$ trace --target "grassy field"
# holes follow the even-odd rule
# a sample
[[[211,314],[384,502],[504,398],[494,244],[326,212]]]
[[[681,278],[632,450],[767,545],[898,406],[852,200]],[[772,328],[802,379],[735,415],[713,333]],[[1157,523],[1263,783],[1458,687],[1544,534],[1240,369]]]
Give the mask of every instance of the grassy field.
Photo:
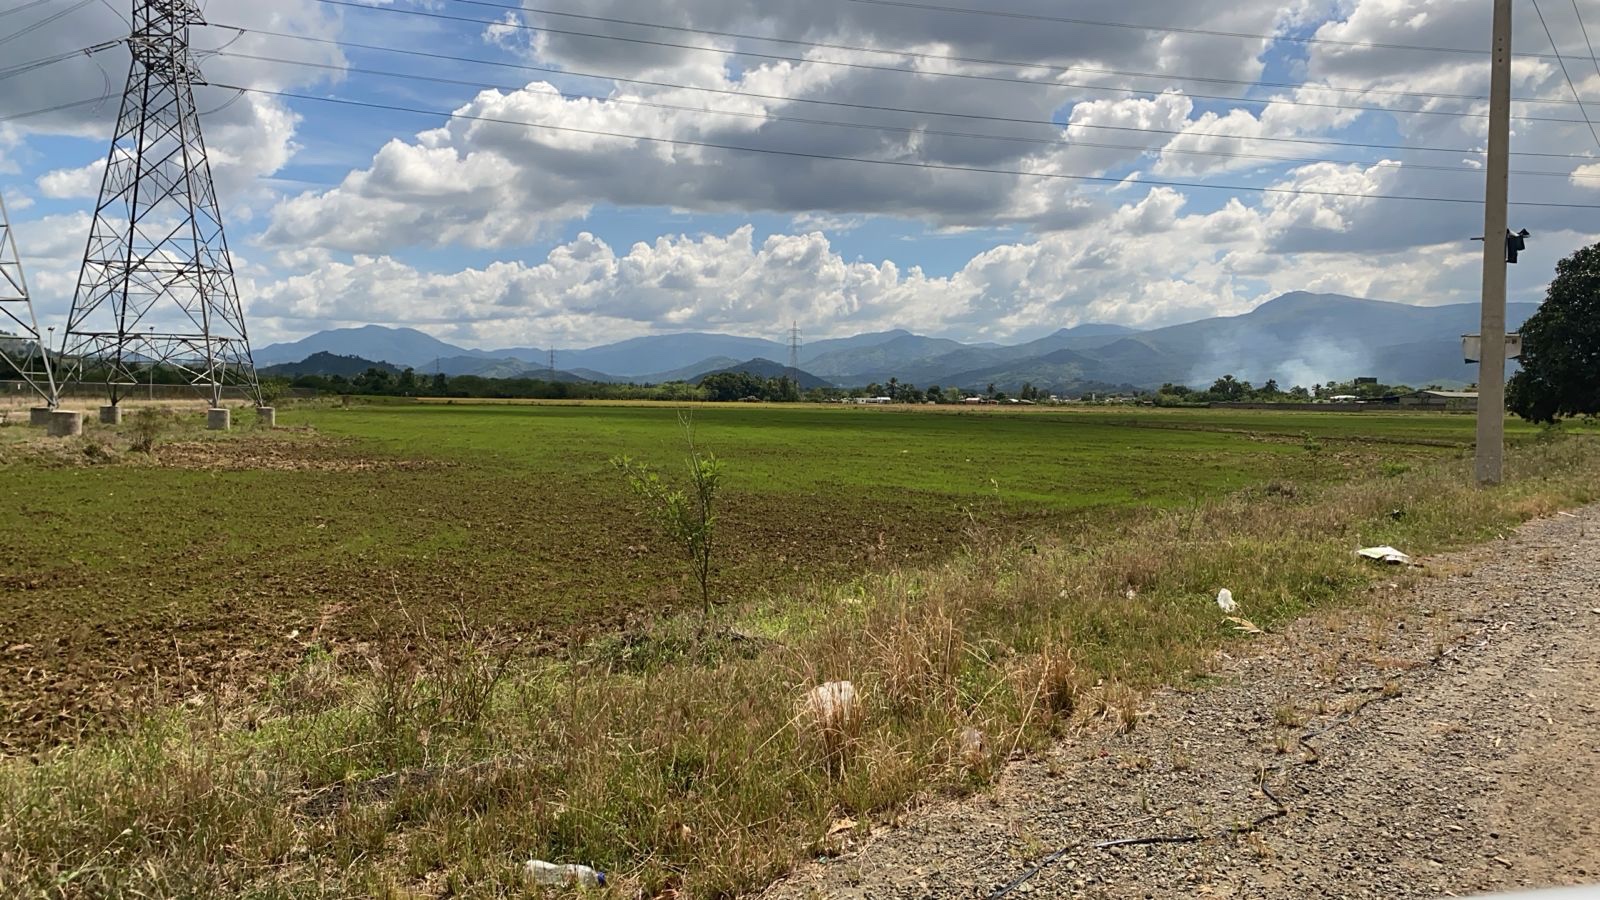
[[[543,644],[613,630],[678,606],[684,585],[678,565],[644,521],[608,460],[624,453],[678,472],[684,450],[678,410],[656,406],[409,404],[285,409],[277,434],[243,432],[220,441],[197,429],[192,411],[151,457],[118,449],[123,434],[91,424],[86,442],[42,450],[34,432],[16,426],[0,431],[7,556],[0,564],[0,633],[28,649],[0,659],[1,748],[72,737],[131,707],[146,689],[174,698],[221,679],[293,664],[295,647],[284,635],[315,630],[328,641],[365,639],[406,615],[509,626]],[[1179,507],[1274,480],[1309,486],[1460,455],[1472,437],[1468,417],[1140,410],[955,410],[707,406],[690,411],[698,443],[727,461],[726,550],[716,582],[723,600],[742,603],[884,567],[922,564],[952,555],[974,523],[1009,534],[1106,525],[1137,509]],[[1533,433],[1513,426],[1514,441]]]
[[[865,824],[928,792],[981,787],[1015,747],[1034,748],[1073,728],[1135,727],[1143,689],[1204,674],[1213,653],[1239,639],[1212,602],[1218,586],[1232,587],[1245,617],[1267,629],[1315,609],[1356,604],[1398,576],[1354,559],[1352,547],[1385,541],[1421,554],[1484,539],[1525,518],[1600,498],[1600,442],[1588,426],[1560,435],[1513,426],[1508,485],[1486,492],[1469,486],[1470,417],[1140,410],[921,410],[735,406],[694,409],[696,440],[728,462],[727,550],[717,581],[724,606],[708,629],[687,601],[681,572],[607,461],[622,452],[671,468],[682,459],[677,411],[653,406],[500,405],[313,406],[280,412],[284,430],[211,436],[186,419],[152,455],[126,450],[126,427],[53,444],[22,428],[0,428],[0,525],[8,539],[0,573],[0,696],[9,761],[0,759],[0,896],[514,896],[527,892],[516,867],[526,857],[595,863],[615,875],[615,896],[731,897],[755,890],[800,858],[835,846],[840,819]],[[864,698],[845,718],[822,720],[797,701],[812,685],[849,678]],[[968,728],[986,736],[975,751],[962,745]]]

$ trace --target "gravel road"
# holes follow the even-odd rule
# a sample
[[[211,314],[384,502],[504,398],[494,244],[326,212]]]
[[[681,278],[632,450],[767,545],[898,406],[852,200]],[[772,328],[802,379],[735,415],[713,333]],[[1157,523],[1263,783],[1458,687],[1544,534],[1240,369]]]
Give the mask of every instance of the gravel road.
[[[772,898],[918,898],[991,896],[1048,859],[1042,870],[1011,889],[1008,897],[1175,898],[1430,898],[1535,886],[1600,884],[1600,506],[1531,523],[1484,548],[1426,560],[1425,578],[1380,589],[1371,613],[1336,612],[1309,619],[1251,644],[1249,657],[1220,661],[1219,683],[1198,692],[1159,692],[1132,733],[1087,735],[1061,743],[1043,758],[1014,763],[994,791],[966,801],[930,805],[852,841],[840,857],[808,864],[765,894]],[[1182,841],[1096,848],[1098,842],[1154,836]]]

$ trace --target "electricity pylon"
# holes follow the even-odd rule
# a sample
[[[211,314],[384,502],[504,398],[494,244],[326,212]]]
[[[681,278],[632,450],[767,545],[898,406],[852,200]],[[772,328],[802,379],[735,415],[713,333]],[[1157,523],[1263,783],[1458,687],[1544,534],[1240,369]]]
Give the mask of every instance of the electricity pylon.
[[[2,196],[0,196],[0,378],[20,378],[51,407],[57,405],[57,390],[48,349],[41,337],[13,232]]]
[[[73,304],[59,355],[66,380],[105,380],[113,406],[127,389],[139,384],[139,369],[159,366],[178,373],[217,407],[227,386],[240,389],[260,403],[260,392],[192,88],[205,82],[189,46],[190,28],[205,24],[195,0],[134,0],[131,65]]]

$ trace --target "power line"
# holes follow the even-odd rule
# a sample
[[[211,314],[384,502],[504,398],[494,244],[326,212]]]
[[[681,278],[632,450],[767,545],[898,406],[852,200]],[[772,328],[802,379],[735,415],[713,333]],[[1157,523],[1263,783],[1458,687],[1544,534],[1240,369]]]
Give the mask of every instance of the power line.
[[[1090,123],[1077,123],[977,113],[860,103],[699,86],[554,67],[454,55],[233,26],[220,26],[231,30],[350,49],[397,54],[444,61],[483,65],[520,71],[534,72],[701,93],[824,106],[836,108],[964,119],[975,121],[1195,137],[1368,149],[1482,155],[1484,151],[1480,148],[1378,143],[1321,138],[1247,135]],[[1561,159],[1593,159],[1592,155],[1523,151],[1512,155]]]
[[[1359,149],[1465,153],[1480,153],[1475,149],[1382,144],[1302,138],[1250,137],[1199,132],[1079,123],[1063,123],[1047,120],[850,103],[711,88],[572,71],[555,68],[324,39],[279,32],[252,31],[264,36],[298,39],[345,48],[381,51],[457,62],[643,84],[673,89],[868,110],[993,121],[1070,129],[1075,127],[1159,134],[1343,146]],[[943,136],[1041,144],[1061,144],[1097,148],[1259,160],[1267,162],[1353,164],[1402,167],[1384,160],[1353,160],[1091,142],[1081,140],[956,132],[869,123],[857,123],[700,108],[633,99],[564,93],[569,98],[721,115],[832,126],[933,134]],[[285,64],[461,85],[482,89],[521,90],[522,86],[497,85],[409,73],[395,72],[225,51],[206,51],[211,54]],[[124,43],[116,39],[0,71],[0,80],[81,55],[92,55]],[[1408,168],[1444,171],[1479,172],[1479,168],[1412,163],[1402,164]],[[1536,176],[1569,177],[1567,173],[1514,169],[1512,174]],[[1591,157],[1572,154],[1527,153],[1519,155],[1586,159]],[[237,101],[238,93],[223,108]],[[230,28],[244,33],[250,29]]]
[[[56,104],[46,107],[18,113],[0,114],[0,121],[8,121],[33,117],[80,107],[104,103],[110,96],[109,92],[97,97]]]
[[[0,70],[0,80],[16,76],[27,72],[81,56],[91,56],[99,52],[121,45],[124,41],[120,39],[105,42],[51,57],[20,64]]]
[[[1084,26],[1127,29],[1306,44],[1332,45],[1360,49],[1379,49],[1487,56],[1487,50],[1477,49],[1362,41],[1353,41],[1283,34],[1262,34],[1166,25],[1139,24],[1002,10],[951,6],[908,0],[846,0],[853,3],[960,14],[979,15]],[[1524,53],[1518,55],[1537,58],[1551,58],[1547,53]]]
[[[626,37],[451,15],[424,10],[385,6],[372,6],[347,0],[316,0],[328,5],[486,26],[517,29],[603,40],[804,64],[822,65],[916,76],[926,76],[1022,85],[1055,89],[1075,89],[1141,96],[1160,96],[1162,91],[1032,79],[962,72],[921,71],[889,66],[775,54],[737,49],[729,49],[635,37]],[[1196,99],[1265,106],[1280,105],[1315,108],[1461,118],[1487,118],[1487,113],[1479,113],[1326,103],[1297,100],[1251,98],[1185,92],[1184,96]],[[1514,116],[1518,120],[1575,123],[1581,120],[1556,117]]]
[[[1202,183],[1170,180],[1136,179],[970,166],[902,160],[890,160],[771,148],[743,146],[677,138],[669,138],[507,119],[454,112],[224,84],[216,84],[220,88],[288,99],[304,100],[345,106],[450,118],[652,143],[802,159],[824,160],[900,168],[1001,175],[1070,181],[1302,196],[1320,196],[1389,201],[1432,202],[1476,205],[1482,201],[1468,198],[1372,194],[1297,188],[1284,188]],[[1512,205],[1545,208],[1600,209],[1600,204],[1518,201]]]
[[[1118,70],[1064,63],[1045,63],[928,53],[904,49],[852,45],[691,27],[489,2],[485,0],[453,0],[458,3],[495,9],[726,38],[762,41],[823,49],[882,54],[944,62],[956,62],[1004,67],[1070,72],[1234,85],[1252,88],[1275,88],[1394,96],[1433,100],[1488,101],[1487,95],[1437,93],[1315,84],[1303,82],[1281,82]],[[1574,104],[1570,100],[1535,98],[1513,98],[1518,102],[1566,105]],[[508,23],[500,22],[502,26],[516,27]]]
[[[713,109],[629,98],[620,98],[561,92],[564,99],[592,100],[603,103],[686,112],[698,115],[716,115],[766,121],[969,139],[1054,146],[1123,150],[1257,160],[1266,162],[1307,164],[1328,163],[1457,172],[1481,175],[1481,168],[1374,160],[1293,157],[1225,151],[1092,142],[1060,137],[1048,138],[932,129],[919,126],[901,126],[869,122],[849,122],[734,110]],[[334,71],[469,87],[480,90],[521,91],[525,87],[518,85],[502,85],[409,72],[399,72],[218,50],[214,55],[264,62],[289,64]],[[1517,170],[1514,174],[1565,178],[1572,177],[1566,172]],[[1600,175],[1585,175],[1575,177],[1596,178]]]
[[[1594,65],[1597,75],[1600,75],[1600,59],[1595,58],[1593,46],[1588,35],[1586,25],[1583,20],[1576,0],[1571,0],[1574,11],[1576,17],[1589,52],[1591,61]],[[1580,101],[1580,109],[1583,107]]]
[[[51,15],[0,39],[0,46],[48,25],[90,4],[96,0],[78,0],[80,1],[67,8]]]
[[[1579,109],[1598,148],[1600,148],[1600,132],[1597,132],[1579,95],[1554,38],[1536,0],[1531,0],[1534,9],[1551,45],[1564,77],[1574,97],[1578,101]],[[1599,61],[1596,66],[1600,67]]]
[[[31,2],[27,2],[8,10],[0,11],[0,18],[16,13],[22,12],[54,1],[52,0],[31,0]]]

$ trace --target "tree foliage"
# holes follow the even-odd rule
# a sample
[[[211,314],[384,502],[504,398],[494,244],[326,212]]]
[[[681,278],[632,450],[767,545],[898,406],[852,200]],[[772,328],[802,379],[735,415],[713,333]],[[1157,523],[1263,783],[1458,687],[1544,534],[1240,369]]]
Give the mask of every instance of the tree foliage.
[[[749,399],[778,402],[798,402],[801,398],[797,383],[787,375],[771,378],[767,378],[742,371],[728,371],[711,374],[702,379],[699,386],[707,400],[715,402],[731,402]]]
[[[1553,422],[1559,418],[1600,413],[1600,243],[1582,249],[1558,263],[1544,303],[1521,327],[1523,346],[1520,371],[1509,381],[1507,397],[1508,409],[1520,416],[1534,422]]]

